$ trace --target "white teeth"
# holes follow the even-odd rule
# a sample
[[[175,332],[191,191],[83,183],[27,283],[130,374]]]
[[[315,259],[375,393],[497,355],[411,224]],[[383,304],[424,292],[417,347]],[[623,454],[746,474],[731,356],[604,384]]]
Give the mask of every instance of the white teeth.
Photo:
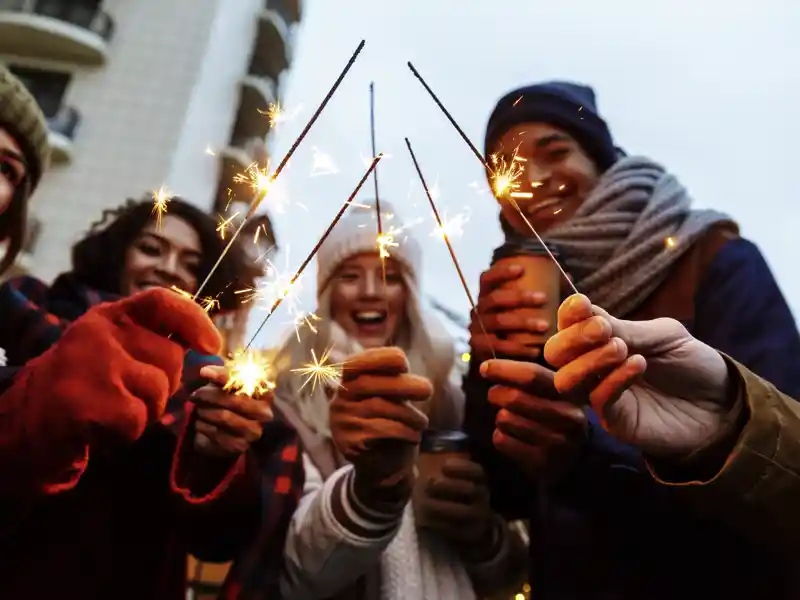
[[[357,312],[355,316],[360,319],[370,320],[379,319],[383,318],[383,313],[378,311],[363,311],[361,312]]]

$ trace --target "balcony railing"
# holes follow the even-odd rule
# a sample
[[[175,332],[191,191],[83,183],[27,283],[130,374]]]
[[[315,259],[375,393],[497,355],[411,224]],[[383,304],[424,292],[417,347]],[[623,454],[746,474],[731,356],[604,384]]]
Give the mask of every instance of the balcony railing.
[[[0,11],[18,12],[48,17],[80,27],[98,35],[107,42],[112,39],[115,29],[115,23],[109,15],[101,10],[87,3],[83,3],[78,0],[0,0]]]
[[[286,24],[290,26],[300,20],[301,14],[301,7],[300,9],[301,0],[266,0],[264,9],[275,11],[277,13],[282,17]]]
[[[289,66],[291,55],[290,34],[289,29],[283,17],[271,8],[260,13],[257,34],[251,64],[251,74],[268,77],[276,81],[281,73]]]
[[[81,114],[76,108],[67,105],[63,105],[55,116],[48,119],[48,125],[51,132],[62,136],[72,141],[74,141],[77,130],[81,122]]]
[[[25,57],[75,63],[88,66],[96,66],[105,63],[108,43],[114,35],[115,25],[113,19],[93,3],[81,0],[0,0],[0,54],[8,54]]]

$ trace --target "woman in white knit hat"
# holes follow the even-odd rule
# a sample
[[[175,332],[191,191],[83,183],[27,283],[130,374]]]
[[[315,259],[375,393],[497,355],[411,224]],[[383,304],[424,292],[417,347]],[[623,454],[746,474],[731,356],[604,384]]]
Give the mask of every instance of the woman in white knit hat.
[[[451,337],[435,317],[423,308],[418,277],[421,270],[421,248],[409,231],[403,230],[390,206],[381,202],[385,225],[395,231],[398,244],[382,266],[376,244],[375,207],[355,207],[337,226],[318,253],[317,293],[319,322],[316,333],[307,328],[289,337],[275,358],[278,371],[275,408],[296,427],[304,444],[305,491],[288,532],[285,550],[285,569],[281,584],[284,599],[433,600],[454,598],[467,599],[516,581],[524,549],[505,523],[491,512],[480,466],[469,460],[459,458],[443,476],[429,481],[415,480],[422,490],[416,513],[433,516],[434,528],[418,528],[409,501],[415,477],[399,478],[409,485],[392,490],[397,510],[380,512],[373,500],[382,490],[364,483],[371,477],[361,465],[381,463],[385,474],[405,451],[386,444],[390,430],[410,431],[405,422],[441,430],[460,430],[463,411],[461,376]],[[384,402],[388,412],[406,410],[405,416],[391,417],[364,413],[342,428],[341,411],[348,382],[332,402],[333,390],[305,384],[305,377],[294,371],[309,362],[313,350],[318,358],[331,348],[334,359],[365,363],[379,354],[406,356],[408,365],[392,384],[394,394],[404,399],[430,401],[413,403],[371,398],[356,405],[363,411],[370,401]],[[353,440],[362,460],[347,461],[346,439]],[[407,438],[406,463],[413,460],[419,438]],[[425,390],[415,398],[413,390],[405,394],[399,390],[421,388]]]

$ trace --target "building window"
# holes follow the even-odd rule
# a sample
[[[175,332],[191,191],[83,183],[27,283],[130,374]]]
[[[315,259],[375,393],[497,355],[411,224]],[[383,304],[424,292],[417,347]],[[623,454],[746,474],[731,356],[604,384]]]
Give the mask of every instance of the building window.
[[[100,7],[100,0],[36,0],[34,11],[39,14],[77,25],[90,30],[94,19]]]
[[[66,73],[19,67],[9,67],[10,71],[19,78],[37,100],[45,116],[49,119],[53,119],[58,115],[65,94],[71,79],[71,75]]]

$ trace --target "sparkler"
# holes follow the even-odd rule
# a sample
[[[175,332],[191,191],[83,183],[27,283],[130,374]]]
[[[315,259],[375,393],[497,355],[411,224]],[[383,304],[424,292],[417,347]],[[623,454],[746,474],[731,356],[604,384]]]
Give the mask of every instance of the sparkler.
[[[152,192],[153,205],[152,214],[156,214],[156,225],[157,229],[161,229],[163,222],[163,216],[166,214],[169,202],[172,198],[173,194],[163,185],[157,190]]]
[[[314,350],[311,350],[312,356],[312,361],[300,368],[292,369],[292,372],[300,374],[306,377],[306,378],[299,391],[306,387],[310,383],[312,387],[312,391],[320,384],[332,387],[341,387],[340,380],[343,364],[339,363],[330,363],[329,360],[333,347],[331,347],[324,352],[322,356],[318,359]]]
[[[358,57],[365,45],[364,39],[359,44],[346,65],[299,135],[289,149],[268,180],[271,183],[278,177],[323,111]],[[267,185],[264,190],[255,194],[247,214],[240,225],[235,231],[205,279],[198,288],[194,298],[196,299],[211,279],[213,274],[219,266],[248,221],[255,212],[266,195]]]
[[[384,156],[380,153],[374,159],[351,194],[341,207],[339,211],[312,250],[295,273],[290,280],[288,286],[289,288],[294,285],[318,251],[333,229],[342,217],[347,209],[352,203],[364,184]],[[245,350],[249,349],[255,339],[266,324],[271,316],[283,301],[287,294],[281,294],[274,302],[269,311],[247,344]]]
[[[223,388],[226,391],[233,391],[235,395],[257,396],[271,392],[275,388],[273,366],[271,362],[257,352],[245,349],[234,354],[232,358],[226,361],[226,366],[228,370],[228,379]]]
[[[508,165],[499,165],[495,170],[478,150],[463,130],[411,62],[409,61],[407,65],[467,145],[488,172],[492,181],[492,186],[498,196],[508,195],[508,200],[540,243],[560,271],[575,293],[579,293],[576,287],[536,230],[521,210],[515,198],[510,193],[513,189],[522,172],[516,160],[512,160]]]
[[[447,247],[471,306],[472,311],[475,315],[482,332],[489,337],[478,312],[477,307],[469,288],[452,246],[443,225],[437,208],[413,150],[409,139],[405,138],[407,147],[423,188],[427,197],[437,223]],[[492,350],[493,357],[497,358],[493,349]]]
[[[375,115],[374,108],[374,82],[370,82],[370,121],[371,141],[372,157],[377,156],[376,143]],[[380,239],[383,234],[382,221],[380,206],[379,188],[378,181],[377,168],[373,172],[374,190],[377,218],[378,238]]]

